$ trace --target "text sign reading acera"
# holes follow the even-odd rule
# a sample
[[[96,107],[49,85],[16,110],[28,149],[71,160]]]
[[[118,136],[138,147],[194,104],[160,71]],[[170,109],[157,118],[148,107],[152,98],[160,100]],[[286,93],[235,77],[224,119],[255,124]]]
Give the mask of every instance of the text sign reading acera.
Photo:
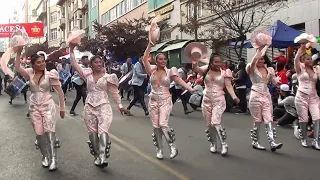
[[[43,37],[44,35],[44,26],[43,22],[35,22],[33,23],[24,23],[6,24],[0,24],[0,38],[6,38],[11,37],[12,33],[18,30],[20,30],[25,31],[28,35],[30,37]]]

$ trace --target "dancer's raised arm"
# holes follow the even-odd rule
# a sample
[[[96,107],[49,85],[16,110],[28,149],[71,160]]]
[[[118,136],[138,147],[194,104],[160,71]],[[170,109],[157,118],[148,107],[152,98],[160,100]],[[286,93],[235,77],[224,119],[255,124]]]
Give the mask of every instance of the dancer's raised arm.
[[[29,80],[30,78],[28,71],[24,69],[21,65],[21,54],[23,47],[17,47],[16,49],[16,53],[15,68],[18,73],[22,75],[20,76],[23,76],[25,80]]]
[[[148,45],[144,53],[144,55],[142,61],[144,65],[146,71],[149,76],[151,76],[152,72],[152,64],[151,66],[148,60],[149,55],[151,50],[152,44],[150,43],[148,43]]]
[[[305,45],[301,45],[301,46],[297,52],[297,53],[294,60],[294,67],[297,74],[300,74],[301,70],[301,66],[300,59],[303,53],[306,49],[306,46]]]
[[[196,62],[194,63],[192,63],[192,67],[193,71],[197,73],[202,76],[208,68],[208,65],[206,65],[199,67],[198,63]]]
[[[194,92],[194,89],[189,86],[184,80],[182,80],[178,73],[178,71],[176,67],[172,67],[170,71],[170,75],[171,79],[181,86],[184,88],[182,89],[188,90],[190,92]]]
[[[76,62],[74,52],[75,45],[71,44],[70,45],[70,61],[71,65],[75,70],[76,71],[77,71],[82,79],[86,81],[86,78],[84,74],[82,69],[78,63]]]
[[[249,75],[253,74],[256,68],[256,64],[257,64],[259,58],[261,58],[262,54],[261,55],[261,51],[259,48],[256,53],[251,62],[251,63],[248,64],[246,70]]]

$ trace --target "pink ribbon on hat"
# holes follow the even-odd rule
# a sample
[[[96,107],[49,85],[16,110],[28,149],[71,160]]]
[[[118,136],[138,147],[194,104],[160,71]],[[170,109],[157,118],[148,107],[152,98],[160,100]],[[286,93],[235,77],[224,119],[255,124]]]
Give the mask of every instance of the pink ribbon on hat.
[[[10,60],[11,54],[15,53],[14,52],[14,48],[18,47],[22,47],[26,45],[28,43],[29,39],[28,35],[24,32],[20,30],[14,32],[11,37],[10,46],[5,52],[3,55],[2,55],[0,64],[2,71],[12,77],[14,77],[14,74],[10,68],[8,68],[8,63]]]

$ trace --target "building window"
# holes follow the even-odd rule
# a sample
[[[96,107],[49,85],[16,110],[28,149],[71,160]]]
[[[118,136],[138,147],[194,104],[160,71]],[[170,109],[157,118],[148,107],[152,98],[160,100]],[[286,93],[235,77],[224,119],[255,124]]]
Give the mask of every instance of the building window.
[[[122,3],[118,4],[116,7],[117,11],[117,17],[121,17],[119,16],[124,15],[122,13],[121,4]]]
[[[112,21],[116,19],[116,8],[112,8],[110,11],[110,21]]]
[[[122,10],[124,14],[128,12],[127,11],[126,4],[127,4],[126,0],[124,0],[122,3]]]
[[[50,21],[51,23],[55,23],[58,19],[58,14],[55,10],[55,12],[50,13]]]
[[[148,9],[149,11],[153,11],[153,10],[163,6],[169,3],[170,2],[172,1],[170,0],[148,0]]]
[[[53,28],[55,29],[50,29],[50,40],[56,40],[57,38],[57,32],[58,34],[57,28]]]
[[[106,13],[105,12],[102,16],[101,14],[101,22],[100,22],[103,26],[106,22],[105,17]]]
[[[194,17],[194,4],[190,3],[189,5],[188,3],[188,12],[187,10],[188,15],[187,16],[188,20],[191,20],[189,19]],[[203,4],[204,3],[200,2],[199,3],[197,6],[197,18],[199,18],[203,16]]]
[[[126,12],[131,11],[133,8],[133,0],[126,0]]]
[[[109,23],[110,21],[110,12],[109,10],[106,14],[106,23]]]
[[[135,0],[135,7],[138,6],[144,2],[148,1],[146,0]]]
[[[91,8],[93,8],[97,6],[98,0],[91,0],[91,6],[92,4]]]
[[[120,14],[122,15],[125,14],[125,2],[123,1],[119,4],[120,8],[119,6],[120,10]]]
[[[37,11],[38,10],[34,9],[32,11],[32,17],[37,17]]]
[[[109,21],[110,23],[110,11],[108,11],[102,15],[101,18],[101,24],[104,25],[108,23]]]

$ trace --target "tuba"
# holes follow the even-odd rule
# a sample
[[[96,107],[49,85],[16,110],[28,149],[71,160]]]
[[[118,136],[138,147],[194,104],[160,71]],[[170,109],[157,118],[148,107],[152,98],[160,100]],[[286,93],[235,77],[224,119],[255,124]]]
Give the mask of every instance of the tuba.
[[[47,60],[47,54],[43,51],[38,51],[36,54],[40,56],[41,55],[42,55],[46,58],[44,59]]]

